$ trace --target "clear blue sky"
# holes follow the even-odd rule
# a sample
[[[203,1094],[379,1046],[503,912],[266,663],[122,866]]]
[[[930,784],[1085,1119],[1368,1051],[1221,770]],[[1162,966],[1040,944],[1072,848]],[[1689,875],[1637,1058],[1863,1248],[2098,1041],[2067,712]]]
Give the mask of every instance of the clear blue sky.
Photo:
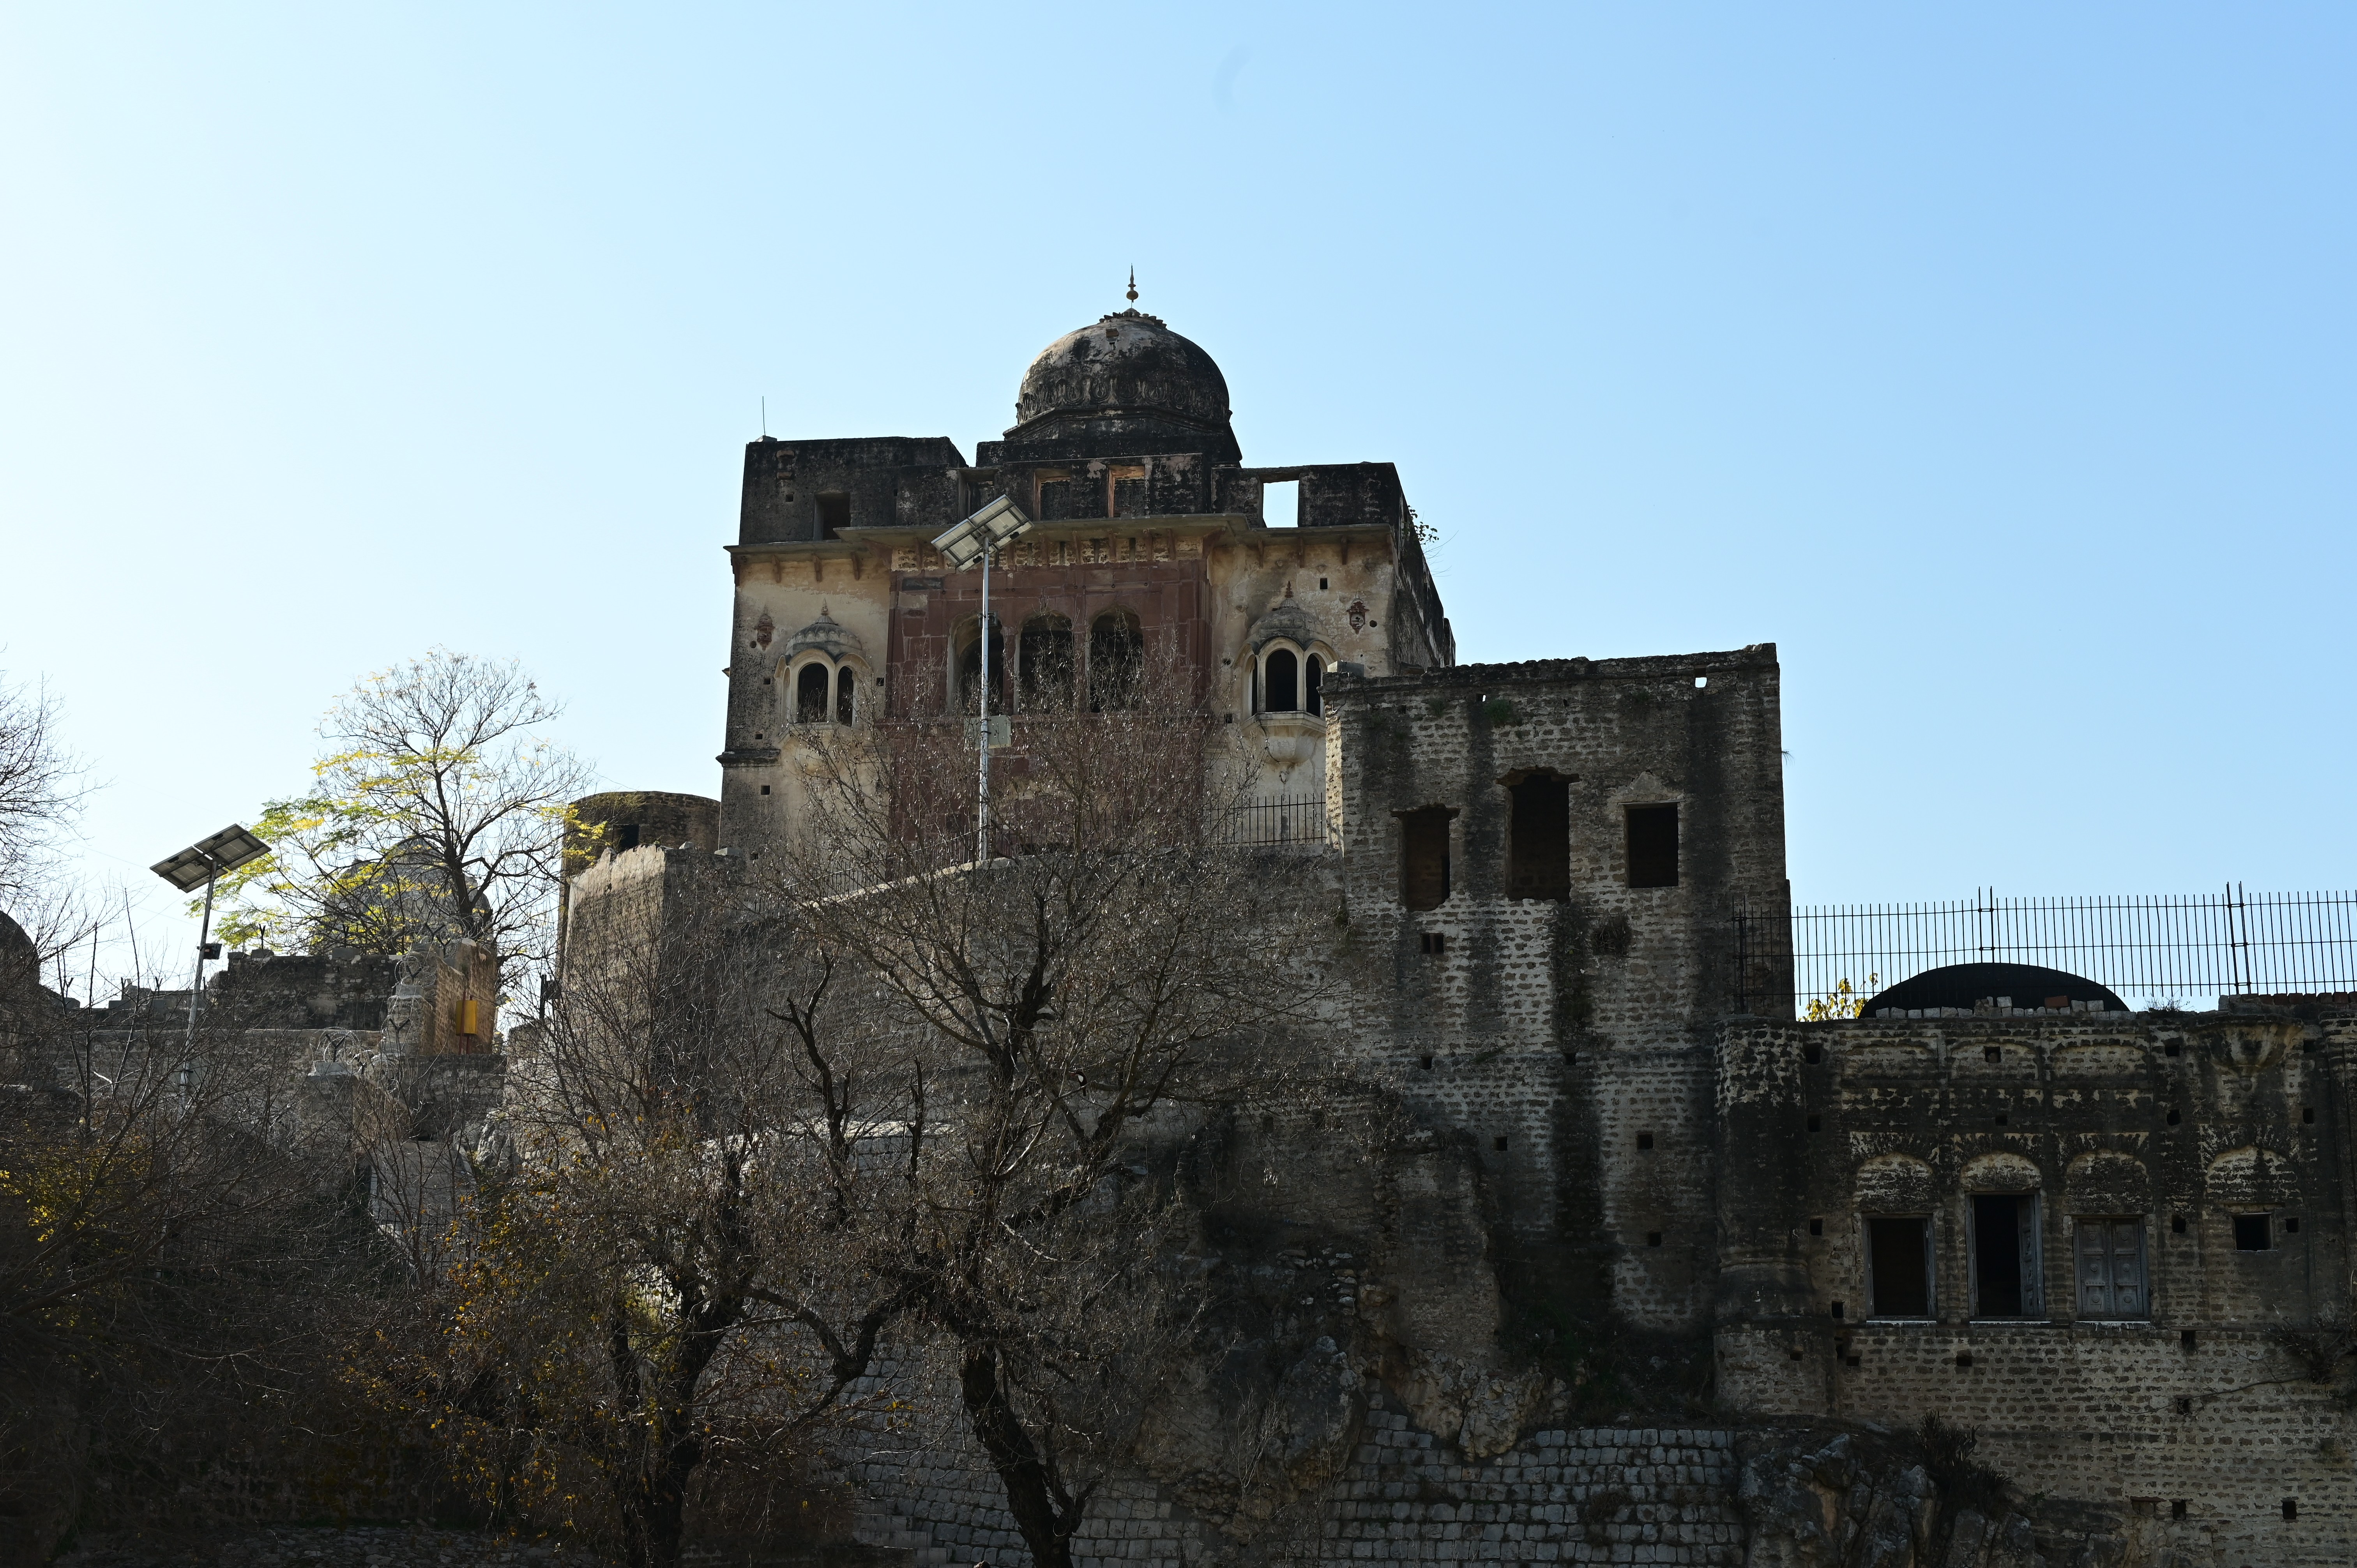
[[[740,446],[767,420],[779,435],[996,435],[1037,349],[1111,307],[1133,263],[1144,300],[1223,364],[1248,461],[1391,460],[1447,542],[1437,560],[1464,658],[1501,660],[1781,645],[1793,885],[1805,901],[2021,893],[2357,886],[2350,831],[2355,11],[2316,5],[773,7],[74,5],[0,7],[1,666],[49,682],[104,788],[87,818],[89,865],[167,904],[146,863],[303,782],[316,714],[355,674],[436,645],[522,658],[572,704],[564,735],[619,785],[714,792]]]

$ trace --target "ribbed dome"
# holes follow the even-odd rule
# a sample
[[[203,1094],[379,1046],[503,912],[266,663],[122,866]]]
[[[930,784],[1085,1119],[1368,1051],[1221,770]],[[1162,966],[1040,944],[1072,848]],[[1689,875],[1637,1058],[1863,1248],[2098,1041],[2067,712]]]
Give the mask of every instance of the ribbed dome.
[[[1017,401],[1017,431],[1054,416],[1084,419],[1163,415],[1214,432],[1225,432],[1230,415],[1228,388],[1218,366],[1200,346],[1170,330],[1160,319],[1132,309],[1113,315],[1057,339],[1038,356],[1024,376]]]

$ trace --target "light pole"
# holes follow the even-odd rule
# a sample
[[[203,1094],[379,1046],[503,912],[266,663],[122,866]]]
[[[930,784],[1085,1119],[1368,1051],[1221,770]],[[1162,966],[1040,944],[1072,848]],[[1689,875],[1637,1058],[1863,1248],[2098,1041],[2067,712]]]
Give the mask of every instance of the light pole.
[[[980,563],[982,573],[982,602],[980,629],[980,687],[977,695],[976,736],[978,755],[976,865],[988,864],[989,756],[995,736],[989,713],[992,670],[990,591],[990,560],[996,550],[1028,531],[1033,523],[1012,499],[1001,495],[931,542],[956,571]]]
[[[155,865],[151,869],[182,893],[191,892],[200,881],[206,888],[194,982],[192,985],[188,1023],[188,1047],[191,1051],[206,962],[210,956],[210,919],[217,877],[269,853],[270,846],[241,825],[233,824]]]

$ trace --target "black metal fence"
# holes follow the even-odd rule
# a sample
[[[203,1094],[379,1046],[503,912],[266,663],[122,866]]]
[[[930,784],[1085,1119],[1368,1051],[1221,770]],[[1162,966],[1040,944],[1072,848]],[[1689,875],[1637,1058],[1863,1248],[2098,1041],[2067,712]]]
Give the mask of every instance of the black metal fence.
[[[1327,846],[1329,830],[1326,803],[1322,796],[1290,796],[1235,807],[1228,815],[1227,842],[1241,846],[1322,850]]]
[[[2227,994],[2357,992],[2357,892],[2254,893],[2230,883],[2220,894],[2005,897],[1986,889],[1968,899],[1906,904],[1794,906],[1786,932],[1757,916],[1738,916],[1738,973],[1775,972],[1776,948],[1790,951],[1796,1011],[1805,1014],[1813,1002],[1842,1004],[1932,968],[1964,962],[2021,962],[2062,970],[2101,983],[2135,1008],[2168,1004],[2205,1009]]]

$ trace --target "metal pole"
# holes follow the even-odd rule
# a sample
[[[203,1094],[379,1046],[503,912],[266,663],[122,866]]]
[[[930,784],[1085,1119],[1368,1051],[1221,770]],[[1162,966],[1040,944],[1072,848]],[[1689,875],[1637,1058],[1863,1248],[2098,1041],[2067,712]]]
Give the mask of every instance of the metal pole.
[[[206,945],[209,940],[210,910],[212,907],[216,872],[209,871],[194,981],[191,993],[187,1036],[187,1047],[192,1052],[199,999],[203,982]]]
[[[977,734],[979,760],[976,865],[987,865],[988,848],[990,719],[989,707],[992,677],[990,587],[991,549],[985,541],[982,564],[981,650]]]

